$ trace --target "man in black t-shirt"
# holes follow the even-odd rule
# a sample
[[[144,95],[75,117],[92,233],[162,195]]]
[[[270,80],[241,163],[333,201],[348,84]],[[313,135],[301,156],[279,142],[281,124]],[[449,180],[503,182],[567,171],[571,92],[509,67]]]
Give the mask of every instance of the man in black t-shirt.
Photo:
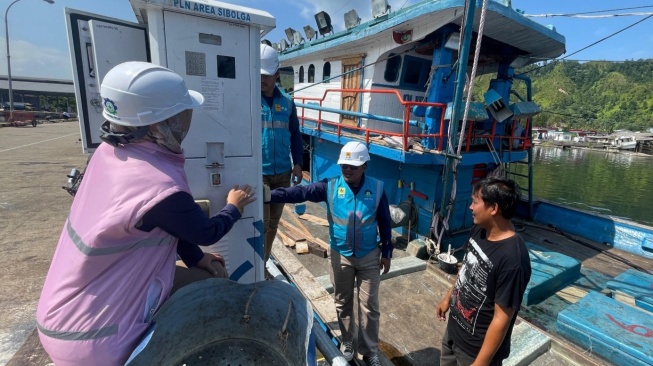
[[[451,310],[445,333],[442,340],[440,366],[473,365],[499,365],[510,355],[510,338],[526,287],[530,279],[531,269],[528,251],[523,239],[516,233],[510,220],[514,216],[518,195],[516,184],[512,180],[496,178],[487,178],[474,184],[471,209],[475,224],[466,247],[466,253],[462,267],[454,285],[437,307],[436,314],[440,320],[445,320],[446,313]]]

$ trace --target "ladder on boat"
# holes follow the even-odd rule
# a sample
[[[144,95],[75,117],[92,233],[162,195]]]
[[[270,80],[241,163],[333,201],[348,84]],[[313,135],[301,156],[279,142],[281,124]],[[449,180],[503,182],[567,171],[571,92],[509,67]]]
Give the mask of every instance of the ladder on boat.
[[[494,161],[497,165],[498,166],[502,166],[502,164],[501,159],[497,152],[491,139],[491,137],[486,137],[485,140],[486,144],[488,147]]]
[[[512,149],[507,149],[508,157],[508,161],[504,163],[501,159],[501,155],[502,151],[497,152],[492,141],[491,137],[485,137],[484,139],[495,163],[500,168],[499,175],[501,176],[515,180],[523,197],[523,194],[526,193],[527,205],[527,218],[532,221],[533,215],[533,159],[533,147],[529,146],[527,149],[527,157],[526,161],[512,161]],[[518,171],[523,169],[515,168],[518,166],[522,166],[527,165],[526,174]],[[519,179],[517,177],[525,178],[525,182]],[[500,150],[503,150],[503,146],[500,144]]]
[[[533,165],[533,148],[531,145],[527,150],[527,157],[526,161],[520,160],[521,161],[510,162],[504,163],[504,168],[505,176],[516,181],[523,197],[526,192],[528,208],[527,217],[531,221],[533,218]],[[517,171],[518,170],[517,166],[523,166],[527,165],[527,175]],[[523,182],[523,180],[518,180],[517,177],[525,178],[525,184],[518,184]]]

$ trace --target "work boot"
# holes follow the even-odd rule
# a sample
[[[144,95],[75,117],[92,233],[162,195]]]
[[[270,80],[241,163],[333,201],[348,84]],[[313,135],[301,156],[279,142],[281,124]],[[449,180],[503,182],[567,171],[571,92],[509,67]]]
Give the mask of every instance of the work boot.
[[[370,357],[364,356],[363,358],[364,364],[367,366],[381,366],[381,363],[379,358],[378,355],[374,355]]]
[[[343,341],[340,348],[344,358],[348,361],[352,360],[354,356],[353,341]]]

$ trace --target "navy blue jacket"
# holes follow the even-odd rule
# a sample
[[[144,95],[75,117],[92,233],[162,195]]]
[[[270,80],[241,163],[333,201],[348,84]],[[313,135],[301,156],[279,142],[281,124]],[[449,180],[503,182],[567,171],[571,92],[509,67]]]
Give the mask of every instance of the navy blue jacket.
[[[327,186],[327,179],[307,185],[300,185],[287,188],[279,188],[271,191],[271,199],[269,203],[299,203],[307,201],[316,202],[326,202],[328,193]],[[383,193],[377,209],[377,218],[380,240],[381,238],[381,250],[383,258],[392,258],[393,245],[391,239],[391,220],[387,196]],[[357,194],[362,184],[357,187],[350,187],[353,193]],[[365,176],[361,177],[364,181]]]
[[[229,203],[215,216],[208,218],[196,203],[191,195],[185,192],[178,192],[171,195],[157,204],[144,215],[137,229],[148,232],[157,227],[178,238],[177,253],[188,267],[196,266],[197,262],[205,255],[198,245],[211,245],[219,240],[233,227],[234,223],[240,219],[241,215],[237,207]]]

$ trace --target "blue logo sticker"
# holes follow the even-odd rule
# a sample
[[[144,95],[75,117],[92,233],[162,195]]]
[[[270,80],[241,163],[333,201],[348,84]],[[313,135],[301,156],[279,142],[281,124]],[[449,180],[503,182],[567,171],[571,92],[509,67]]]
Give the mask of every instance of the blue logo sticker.
[[[116,115],[118,109],[114,102],[111,100],[107,98],[104,98],[103,102],[104,108],[107,113],[111,115]]]

